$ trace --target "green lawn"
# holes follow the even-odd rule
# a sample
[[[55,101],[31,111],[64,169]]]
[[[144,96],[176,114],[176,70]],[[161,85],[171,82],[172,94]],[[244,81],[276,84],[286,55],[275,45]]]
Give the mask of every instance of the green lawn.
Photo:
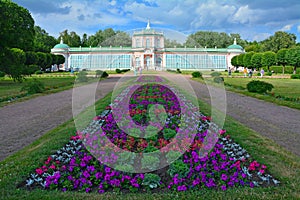
[[[277,95],[282,95],[288,97],[293,97],[295,98],[300,97],[300,79],[282,79],[258,78],[226,78],[225,76],[225,83],[228,84],[232,85],[236,87],[240,86],[244,88],[246,88],[247,83],[248,83],[252,80],[258,80],[267,82],[272,84],[274,87],[272,91],[273,92]]]
[[[220,191],[205,189],[197,191],[181,192],[168,192],[156,194],[147,193],[129,193],[125,194],[111,193],[100,194],[94,193],[89,194],[77,192],[45,191],[38,189],[30,191],[16,187],[21,182],[36,168],[42,165],[46,158],[64,145],[68,141],[70,136],[75,134],[75,127],[73,121],[69,121],[49,132],[31,144],[15,154],[0,162],[0,199],[300,199],[300,158],[287,151],[272,141],[247,128],[229,117],[227,117],[225,123],[225,127],[232,138],[248,151],[252,156],[260,162],[266,164],[271,174],[281,181],[280,186],[267,188],[250,188],[246,187],[232,188],[225,191]],[[111,100],[111,93],[104,98],[96,103],[96,112],[100,113]],[[211,110],[209,106],[203,102],[199,102],[200,106],[205,114],[209,115]],[[80,115],[88,121],[92,119],[86,112]]]

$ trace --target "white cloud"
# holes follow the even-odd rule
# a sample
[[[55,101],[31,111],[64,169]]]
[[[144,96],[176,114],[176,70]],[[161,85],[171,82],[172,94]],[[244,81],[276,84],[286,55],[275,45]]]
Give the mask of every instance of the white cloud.
[[[293,25],[289,24],[290,25],[286,25],[281,29],[279,30],[281,31],[290,31]]]
[[[297,28],[298,33],[300,33],[300,24]]]

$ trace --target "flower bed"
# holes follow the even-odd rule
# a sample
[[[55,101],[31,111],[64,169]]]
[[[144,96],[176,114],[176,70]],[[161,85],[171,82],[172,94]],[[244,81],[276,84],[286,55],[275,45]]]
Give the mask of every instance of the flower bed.
[[[88,127],[71,138],[70,142],[47,159],[44,164],[28,177],[24,183],[27,188],[40,187],[46,189],[58,189],[64,191],[82,191],[89,192],[96,191],[100,193],[108,191],[128,191],[133,192],[149,190],[157,191],[172,190],[181,191],[205,188],[224,190],[231,187],[243,186],[247,187],[264,186],[274,186],[280,183],[267,172],[267,166],[253,160],[247,151],[231,139],[229,134],[212,123],[209,118],[198,112],[191,112],[195,109],[191,103],[172,88],[157,84],[159,77],[155,83],[134,85],[124,90],[100,116],[96,116]],[[141,83],[149,82],[149,77],[140,76],[137,81]]]

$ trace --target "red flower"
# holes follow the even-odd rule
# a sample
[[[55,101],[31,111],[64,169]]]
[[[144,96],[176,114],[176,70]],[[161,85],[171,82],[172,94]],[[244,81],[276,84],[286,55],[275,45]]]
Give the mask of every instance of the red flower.
[[[40,168],[38,168],[35,170],[37,174],[42,175],[43,174],[43,170]]]

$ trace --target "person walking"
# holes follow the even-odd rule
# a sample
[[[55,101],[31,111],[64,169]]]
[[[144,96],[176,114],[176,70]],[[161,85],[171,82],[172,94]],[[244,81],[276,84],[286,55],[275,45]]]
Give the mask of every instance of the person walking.
[[[244,68],[243,73],[244,71],[244,77],[247,77],[247,68]]]
[[[264,69],[261,69],[260,73],[261,77],[261,79],[264,75]]]

